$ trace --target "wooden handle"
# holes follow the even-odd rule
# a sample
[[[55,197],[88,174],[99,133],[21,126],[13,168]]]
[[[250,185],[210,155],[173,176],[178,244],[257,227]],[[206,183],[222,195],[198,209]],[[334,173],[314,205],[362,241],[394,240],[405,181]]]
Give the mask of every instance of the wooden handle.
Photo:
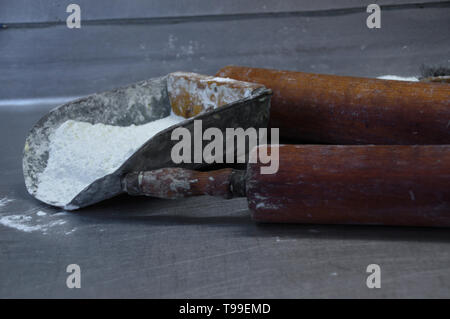
[[[275,174],[262,175],[259,168],[268,164],[249,163],[247,173],[247,196],[250,209],[255,220],[266,222],[286,222],[332,224],[364,224],[450,227],[450,145],[428,146],[368,146],[287,145],[283,146],[272,146],[272,150],[279,150],[279,171]],[[252,157],[257,153],[258,147],[252,151]]]
[[[122,180],[122,189],[130,195],[142,195],[160,198],[173,199],[190,196],[208,195],[229,198],[236,196],[245,196],[245,172],[229,168],[207,172],[194,171],[180,168],[165,168],[157,170],[140,172],[133,172],[126,175]]]
[[[450,144],[450,88],[449,84],[396,81],[318,74],[233,66],[221,68],[217,76],[262,84],[273,91],[271,103],[270,126],[279,128],[281,137],[293,140],[329,144]]]

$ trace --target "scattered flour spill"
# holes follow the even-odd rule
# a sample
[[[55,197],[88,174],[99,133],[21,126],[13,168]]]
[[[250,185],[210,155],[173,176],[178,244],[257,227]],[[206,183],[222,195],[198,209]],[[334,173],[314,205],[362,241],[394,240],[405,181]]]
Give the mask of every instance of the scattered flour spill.
[[[11,206],[6,209],[0,209],[0,225],[18,230],[26,233],[37,232],[44,234],[55,226],[61,226],[66,224],[68,220],[57,218],[63,215],[63,213],[51,214],[45,212],[34,208],[23,211],[17,211],[11,212]],[[5,197],[0,199],[0,208],[6,207],[8,203],[15,201]],[[68,231],[65,229],[65,234],[68,235],[76,231],[76,227]],[[64,215],[69,213],[64,212]]]
[[[71,214],[65,211],[61,211],[61,212],[56,213],[51,216],[65,216]]]
[[[74,228],[69,231],[65,232],[65,235],[69,235],[76,231],[77,229],[78,228]]]
[[[186,119],[173,114],[168,117],[139,126],[133,125],[124,127],[101,124],[93,124],[71,120],[66,121],[50,136],[49,157],[46,169],[39,175],[39,185],[35,197],[45,202],[59,206],[65,206],[81,191],[97,179],[112,173],[117,169],[140,147],[149,139],[161,131]]]
[[[277,236],[276,238],[276,242],[294,242],[297,240],[295,239],[283,239]]]
[[[53,216],[41,211],[36,212],[33,210],[21,214],[17,214],[2,216],[0,218],[0,225],[1,225],[21,231],[28,233],[35,232],[39,232],[45,234],[51,229],[56,226],[60,226],[65,225],[68,221],[61,219],[55,219]],[[71,231],[64,233],[67,235],[73,233],[76,229],[72,229]],[[33,219],[33,215],[36,215],[40,217],[34,218]]]
[[[378,79],[391,80],[406,81],[410,81],[417,82],[418,80],[418,78],[416,77],[403,77],[392,75],[386,75],[377,77]]]
[[[3,207],[7,204],[13,201],[14,200],[9,199],[5,197],[6,198],[1,198],[0,201],[0,207]]]
[[[30,232],[38,230],[42,227],[38,225],[26,225],[33,219],[29,216],[25,215],[8,215],[10,216],[5,216],[0,218],[0,224],[4,225],[5,226],[26,232]]]

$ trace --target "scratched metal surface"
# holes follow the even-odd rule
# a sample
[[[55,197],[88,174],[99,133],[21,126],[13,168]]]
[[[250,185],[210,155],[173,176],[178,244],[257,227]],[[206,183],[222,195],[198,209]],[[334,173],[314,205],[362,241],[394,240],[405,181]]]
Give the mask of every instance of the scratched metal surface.
[[[383,74],[416,75],[422,62],[449,66],[450,38],[450,6],[416,8],[406,7],[382,12],[382,30],[368,30],[364,24],[366,12],[329,12],[330,6],[305,7],[305,13],[289,16],[233,16],[178,22],[124,21],[120,24],[83,26],[81,30],[68,30],[63,25],[41,26],[20,26],[0,29],[0,297],[237,297],[260,298],[339,297],[450,297],[450,234],[449,230],[386,227],[298,225],[257,225],[250,220],[245,199],[224,200],[206,197],[169,201],[123,196],[75,213],[67,213],[37,202],[26,193],[21,170],[21,152],[28,129],[53,106],[69,98],[180,70],[213,73],[225,64],[241,64],[350,75],[375,76]],[[223,14],[287,11],[289,7],[278,7],[267,1],[268,9],[255,10],[238,6],[226,11],[188,11],[192,15]],[[380,264],[382,271],[382,289],[366,288],[366,266],[373,263]],[[82,289],[66,288],[66,266],[73,263],[81,265]],[[183,12],[181,5],[176,12],[162,7],[155,16],[172,16]],[[25,22],[23,16],[11,14],[8,21]],[[128,18],[139,11],[129,7],[122,18]],[[40,7],[51,4],[51,0],[39,1]],[[98,18],[118,18],[113,13]],[[346,1],[343,6],[353,7],[353,1]],[[307,10],[320,10],[310,15]],[[51,11],[55,17],[64,16]]]

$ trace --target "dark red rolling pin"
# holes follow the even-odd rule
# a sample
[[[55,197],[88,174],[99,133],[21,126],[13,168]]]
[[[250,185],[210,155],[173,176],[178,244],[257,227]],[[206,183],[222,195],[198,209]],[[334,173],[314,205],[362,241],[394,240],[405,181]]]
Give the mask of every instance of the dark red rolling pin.
[[[217,72],[217,76],[233,78],[238,80],[263,84],[274,91],[271,102],[270,127],[280,128],[280,137],[300,142],[310,142],[324,144],[377,144],[381,145],[440,144],[450,144],[450,85],[446,83],[430,83],[397,81],[340,76],[233,66],[227,66]]]
[[[271,146],[271,151],[279,151],[279,170],[273,174],[261,174],[261,167],[268,164],[249,163],[246,171],[228,169],[206,172],[200,172],[176,168],[167,168],[153,171],[129,173],[122,180],[122,189],[132,195],[145,195],[163,198],[174,198],[206,194],[226,197],[239,196],[247,196],[249,207],[254,220],[264,222],[339,224],[359,224],[450,227],[450,145],[400,146],[339,146],[317,145],[285,145],[283,146]],[[258,150],[268,146],[261,146],[254,149],[252,153],[253,158]]]

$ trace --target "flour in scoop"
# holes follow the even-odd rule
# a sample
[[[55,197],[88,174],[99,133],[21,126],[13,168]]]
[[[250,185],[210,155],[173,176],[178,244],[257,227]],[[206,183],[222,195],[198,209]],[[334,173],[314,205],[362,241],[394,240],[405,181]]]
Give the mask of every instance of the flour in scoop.
[[[98,179],[117,170],[127,159],[149,139],[161,131],[186,119],[173,114],[165,118],[142,125],[133,125],[124,127],[101,124],[93,124],[71,120],[66,121],[49,136],[49,156],[46,168],[40,175],[36,197],[41,200],[59,206],[65,206],[70,203],[72,199],[93,182]]]

